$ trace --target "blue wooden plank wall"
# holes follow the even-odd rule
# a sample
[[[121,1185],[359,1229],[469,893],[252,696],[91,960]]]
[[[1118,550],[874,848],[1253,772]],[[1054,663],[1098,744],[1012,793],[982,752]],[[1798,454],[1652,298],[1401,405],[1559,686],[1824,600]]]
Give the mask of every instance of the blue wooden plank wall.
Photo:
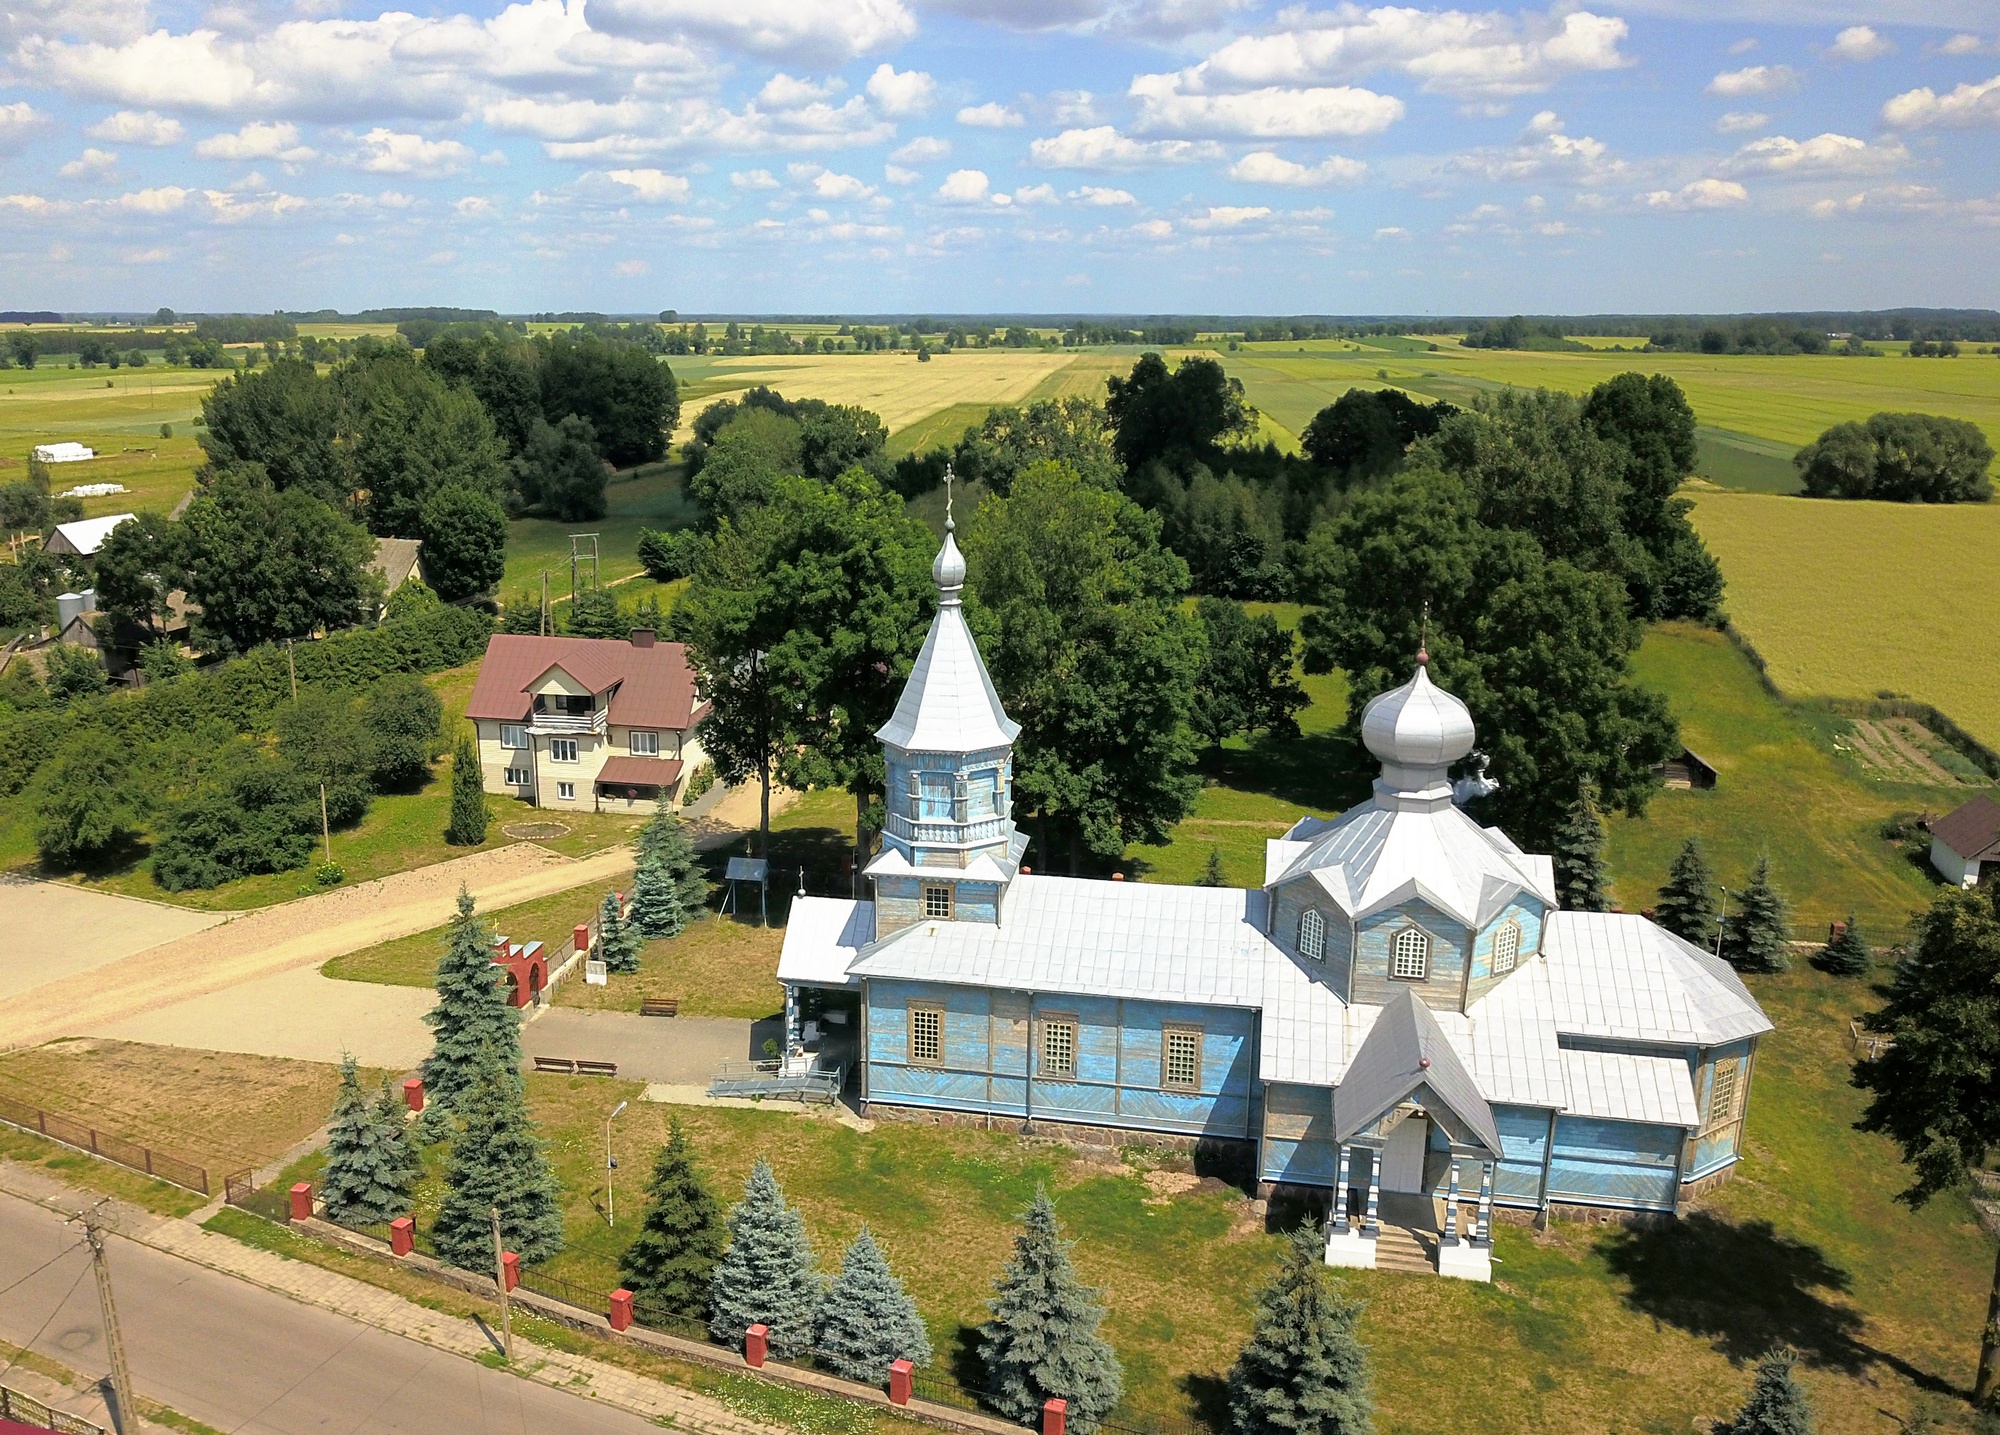
[[[876,980],[866,983],[868,1100],[1173,1133],[1248,1139],[1257,1129],[1260,1114],[1253,1069],[1255,1014],[1248,1010],[1064,995],[1028,995],[932,983]],[[1076,1079],[1028,1078],[1035,1022],[1045,1019],[1073,1019],[1079,1026]],[[1165,1090],[1161,1080],[1163,1027],[1170,1022],[1202,1029],[1199,1090]],[[912,1003],[943,1006],[945,1014],[943,1064],[914,1065],[908,1059],[908,1010]]]
[[[1480,929],[1473,942],[1470,977],[1466,999],[1467,1006],[1485,996],[1507,974],[1496,974],[1492,968],[1492,954],[1495,937],[1502,928],[1510,923],[1520,927],[1520,943],[1515,970],[1539,951],[1545,915],[1544,905],[1536,898],[1524,895],[1518,897],[1492,921]]]
[[[1330,1089],[1272,1083],[1266,1091],[1262,1139],[1260,1145],[1260,1180],[1313,1185],[1331,1185],[1337,1180],[1337,1148],[1333,1140],[1333,1116]]]
[[[1717,1121],[1712,1108],[1714,1074],[1718,1061],[1733,1058],[1739,1061],[1736,1109],[1739,1114],[1747,1109],[1750,1083],[1754,1068],[1754,1042],[1744,1041],[1698,1053],[1693,1077],[1696,1105],[1703,1124],[1700,1132],[1693,1142],[1686,1179],[1693,1180],[1709,1175],[1734,1161],[1738,1155],[1743,1122],[1740,1114],[1732,1119]]]
[[[1424,1004],[1440,1009],[1459,1009],[1470,929],[1421,902],[1413,901],[1365,919],[1358,926],[1350,999],[1351,1003],[1381,1005],[1400,989],[1414,987]],[[1430,937],[1428,973],[1423,981],[1397,980],[1390,976],[1392,943],[1396,933],[1414,924]]]
[[[1683,1129],[1563,1115],[1558,1117],[1549,1180],[1549,1197],[1560,1201],[1669,1210],[1675,1203],[1680,1158],[1686,1134]]]
[[[1269,936],[1273,942],[1289,954],[1300,959],[1302,965],[1344,996],[1347,992],[1353,930],[1349,919],[1326,895],[1314,879],[1308,876],[1286,884],[1277,891]],[[1302,957],[1298,948],[1299,921],[1308,906],[1318,910],[1324,922],[1325,952],[1323,959],[1317,962]]]
[[[1544,1164],[1548,1150],[1550,1131],[1550,1111],[1538,1108],[1494,1106],[1492,1110],[1497,1130],[1502,1139],[1504,1157],[1496,1166],[1494,1177],[1494,1198],[1504,1204],[1540,1207]]]

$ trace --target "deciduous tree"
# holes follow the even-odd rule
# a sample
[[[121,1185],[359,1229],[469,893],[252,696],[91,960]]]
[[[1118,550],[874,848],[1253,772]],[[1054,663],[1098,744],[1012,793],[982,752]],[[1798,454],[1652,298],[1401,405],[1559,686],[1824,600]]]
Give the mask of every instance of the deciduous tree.
[[[492,493],[459,485],[438,488],[423,504],[419,525],[425,571],[436,594],[448,604],[490,592],[501,580],[505,567],[506,515]]]
[[[1293,674],[1296,644],[1293,634],[1280,629],[1273,614],[1262,613],[1252,618],[1239,602],[1203,596],[1195,607],[1206,638],[1205,660],[1197,678],[1191,717],[1194,728],[1216,748],[1227,738],[1262,729],[1278,739],[1298,736],[1297,713],[1310,701]]]
[[[260,644],[350,626],[373,612],[364,573],[374,549],[368,534],[304,488],[275,489],[259,470],[231,470],[197,493],[183,517],[186,592],[199,611],[194,628],[203,647],[240,652]]]
[[[137,836],[141,817],[128,776],[128,756],[118,744],[105,742],[100,734],[85,731],[67,740],[51,764],[35,800],[35,836],[38,855],[45,864],[58,870],[96,864]]]

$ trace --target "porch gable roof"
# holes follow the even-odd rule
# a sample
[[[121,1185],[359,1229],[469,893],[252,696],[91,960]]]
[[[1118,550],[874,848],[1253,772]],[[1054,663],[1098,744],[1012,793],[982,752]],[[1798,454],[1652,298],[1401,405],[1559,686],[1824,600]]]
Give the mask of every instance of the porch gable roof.
[[[1334,1140],[1346,1142],[1423,1087],[1497,1159],[1503,1148],[1490,1107],[1429,1009],[1407,988],[1394,994],[1383,1006],[1334,1093]]]

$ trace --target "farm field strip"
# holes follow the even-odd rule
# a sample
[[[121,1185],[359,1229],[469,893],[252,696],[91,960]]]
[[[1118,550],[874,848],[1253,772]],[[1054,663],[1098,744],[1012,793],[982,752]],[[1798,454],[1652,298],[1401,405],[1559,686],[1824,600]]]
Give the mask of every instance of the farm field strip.
[[[1704,491],[1695,494],[1694,524],[1721,563],[1728,580],[1727,606],[1734,622],[1768,662],[1770,679],[1791,696],[1864,697],[1888,691],[1931,703],[1988,745],[2000,746],[2000,585],[1991,581],[2000,547],[2000,504],[1935,506],[1813,500],[1765,494]]]
[[[716,381],[730,386],[704,398],[718,397],[763,383],[793,398],[814,397],[831,403],[859,405],[878,414],[891,433],[951,405],[972,403],[1007,404],[1023,402],[1044,378],[1067,362],[1067,355],[1043,350],[959,350],[920,363],[914,354],[872,354],[745,356],[714,360],[705,365],[701,387]],[[683,422],[691,422],[695,403],[684,406]]]

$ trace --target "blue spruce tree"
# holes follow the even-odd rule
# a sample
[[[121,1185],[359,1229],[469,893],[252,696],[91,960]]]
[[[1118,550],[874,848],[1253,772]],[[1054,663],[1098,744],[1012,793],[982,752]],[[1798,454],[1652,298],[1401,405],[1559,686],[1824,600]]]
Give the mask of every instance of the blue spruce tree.
[[[1360,1305],[1345,1298],[1324,1265],[1324,1232],[1310,1224],[1293,1233],[1276,1276],[1260,1297],[1254,1332],[1228,1375],[1231,1429],[1237,1435],[1365,1435],[1372,1427],[1367,1357],[1355,1334]]]
[[[343,1055],[340,1086],[329,1131],[323,1193],[327,1213],[333,1221],[352,1226],[377,1225],[409,1213],[415,1182],[420,1171],[401,1116],[384,1101],[371,1102],[361,1088],[353,1056]]]
[[[679,1120],[673,1119],[668,1140],[656,1155],[641,1232],[620,1258],[621,1278],[639,1302],[682,1315],[706,1315],[713,1274],[728,1239],[722,1210],[695,1163],[692,1144]]]
[[[634,878],[632,921],[644,937],[651,939],[677,936],[704,906],[707,898],[707,883],[699,871],[698,856],[677,815],[665,808],[650,819],[638,838],[637,871]]]
[[[1040,1190],[1022,1219],[1023,1228],[988,1305],[993,1317],[980,1328],[980,1352],[986,1368],[989,1399],[1004,1416],[1030,1426],[1040,1421],[1045,1400],[1059,1397],[1067,1401],[1068,1429],[1088,1435],[1122,1397],[1122,1371],[1112,1347],[1096,1333],[1104,1314],[1096,1291],[1083,1285],[1070,1259],[1046,1190]]]
[[[561,1194],[526,1108],[518,1064],[509,1067],[490,1047],[483,1056],[472,1088],[461,1095],[458,1111],[464,1129],[453,1139],[446,1179],[446,1193],[431,1234],[440,1254],[455,1265],[484,1273],[493,1270],[491,1209],[500,1208],[502,1242],[528,1265],[558,1253],[564,1246]]]
[[[474,902],[468,890],[462,886],[436,975],[437,1005],[423,1018],[435,1033],[433,1050],[421,1069],[427,1095],[426,1132],[433,1137],[444,1134],[441,1120],[445,1111],[456,1112],[462,1096],[475,1081],[484,1053],[490,1050],[505,1069],[517,1072],[521,1060],[518,1013],[507,1003],[502,972],[492,960],[494,936],[489,926],[474,915]]]
[[[639,958],[644,939],[631,922],[625,918],[617,892],[607,892],[600,909],[600,958],[610,973],[629,974],[639,971]]]
[[[1751,1394],[1732,1424],[1726,1427],[1727,1435],[1814,1435],[1811,1414],[1804,1393],[1792,1375],[1798,1354],[1790,1349],[1780,1348],[1767,1353],[1759,1362]]]
[[[856,1381],[880,1385],[888,1379],[889,1366],[897,1359],[909,1359],[915,1367],[928,1365],[934,1355],[925,1323],[866,1225],[846,1251],[841,1267],[820,1305],[814,1354],[836,1373]]]
[[[810,1347],[823,1286],[801,1215],[786,1202],[770,1165],[760,1157],[746,1185],[744,1197],[729,1213],[730,1244],[711,1277],[711,1333],[716,1339],[741,1349],[747,1327],[757,1323],[768,1327],[770,1352],[781,1357],[803,1353]]]

